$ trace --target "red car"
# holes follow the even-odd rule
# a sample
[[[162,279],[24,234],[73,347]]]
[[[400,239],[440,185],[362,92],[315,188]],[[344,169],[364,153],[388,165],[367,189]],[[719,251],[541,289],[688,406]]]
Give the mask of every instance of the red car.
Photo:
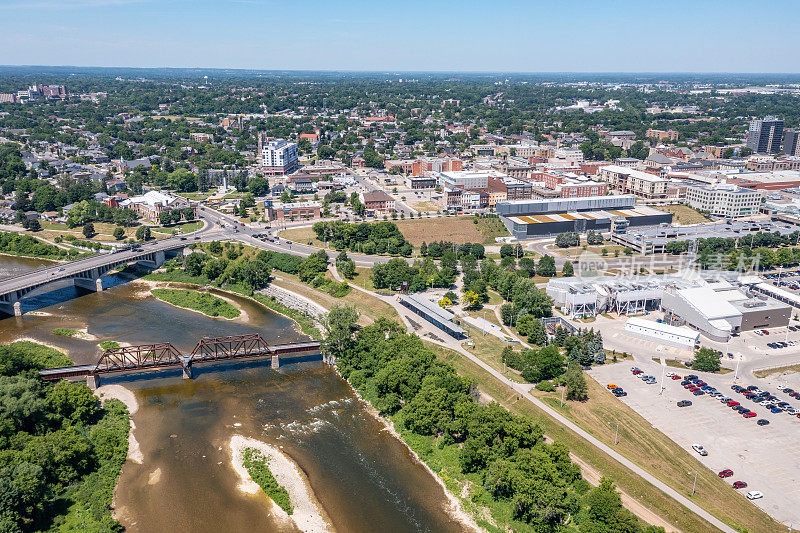
[[[731,400],[727,402],[727,406],[732,407],[738,405],[740,405],[739,402],[734,400]]]
[[[677,380],[681,379],[681,376],[677,375],[673,375],[671,379],[676,380]]]
[[[752,412],[753,411],[749,411],[745,413],[743,413],[743,417],[746,418],[751,418],[756,416],[756,413]]]
[[[707,383],[703,381],[698,381],[694,384],[698,387],[702,387],[706,385],[707,385]]]
[[[687,384],[683,386],[685,387],[683,388],[688,389],[695,388],[694,384],[690,383]]]
[[[733,475],[733,471],[729,469],[724,469],[717,474],[721,478],[725,478],[730,477]]]
[[[745,488],[747,487],[747,483],[743,481],[735,481],[732,486],[734,487],[732,488],[739,489]]]

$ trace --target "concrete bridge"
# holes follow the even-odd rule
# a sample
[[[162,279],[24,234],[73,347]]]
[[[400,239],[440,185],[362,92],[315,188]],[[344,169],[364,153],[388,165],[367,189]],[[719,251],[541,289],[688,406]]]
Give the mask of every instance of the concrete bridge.
[[[96,364],[84,365],[46,369],[39,372],[42,379],[49,381],[65,379],[85,378],[88,386],[93,389],[98,388],[101,374],[148,371],[181,366],[184,379],[193,379],[193,366],[198,363],[225,361],[261,357],[271,357],[271,368],[276,369],[280,367],[280,356],[321,354],[321,341],[313,341],[274,345],[269,345],[258,333],[211,338],[202,338],[191,353],[183,354],[169,342],[121,347],[106,350]],[[324,363],[330,362],[323,358]]]
[[[103,291],[102,276],[119,266],[135,262],[154,268],[158,267],[169,257],[179,254],[191,241],[186,237],[174,237],[148,243],[138,244],[126,249],[117,250],[112,253],[102,254],[67,263],[57,264],[10,278],[0,280],[0,312],[17,316],[22,314],[20,301],[35,292],[40,294],[48,291],[46,286],[63,281],[70,281],[75,286],[94,291]]]

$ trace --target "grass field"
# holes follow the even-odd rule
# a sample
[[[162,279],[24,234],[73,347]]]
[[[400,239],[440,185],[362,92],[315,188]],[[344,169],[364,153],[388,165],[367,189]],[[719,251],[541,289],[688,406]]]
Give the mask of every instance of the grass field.
[[[532,392],[598,438],[613,446],[615,427],[607,422],[620,422],[617,450],[685,495],[690,497],[691,489],[686,471],[699,470],[695,502],[739,531],[766,532],[778,531],[778,524],[762,511],[748,502],[687,452],[654,428],[649,423],[588,377],[590,400],[586,402],[567,402],[563,409],[559,408],[560,393]],[[541,425],[548,436],[567,445],[573,453],[606,476],[612,478],[619,488],[680,529],[685,532],[710,532],[718,530],[598,449],[548,416],[529,402],[519,399],[516,391],[498,381],[481,368],[458,353],[432,344],[427,344],[441,358],[453,364],[460,374],[475,379],[482,391],[513,412],[528,416]]]
[[[698,211],[687,205],[666,205],[664,206],[658,205],[653,207],[657,209],[671,213],[674,215],[673,222],[683,225],[697,224],[710,221],[710,219]]]
[[[152,289],[151,292],[156,298],[179,307],[195,310],[212,317],[217,317],[219,316],[230,319],[238,317],[241,313],[239,309],[223,299],[208,293],[200,292],[191,290],[175,289]]]
[[[311,227],[302,227],[300,228],[292,228],[283,230],[278,233],[279,237],[295,242],[307,245],[310,239],[312,244],[314,246],[325,248],[325,243],[317,239],[316,234]]]

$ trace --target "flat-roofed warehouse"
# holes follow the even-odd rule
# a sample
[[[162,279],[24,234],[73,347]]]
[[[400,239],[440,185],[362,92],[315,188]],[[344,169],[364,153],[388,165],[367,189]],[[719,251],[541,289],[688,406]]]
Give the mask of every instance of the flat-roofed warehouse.
[[[607,231],[611,230],[612,220],[619,219],[626,219],[628,227],[645,226],[652,226],[664,223],[670,223],[673,215],[647,206],[638,206],[634,208],[617,210],[581,212],[553,213],[544,215],[513,217],[508,218],[510,225],[506,224],[510,232],[518,239],[523,239],[535,236],[544,236],[568,232]]]
[[[566,199],[526,200],[503,202],[497,202],[496,210],[512,235],[518,239],[524,239],[568,232],[607,231],[612,230],[612,221],[621,221],[625,227],[654,226],[672,222],[672,214],[647,206],[635,205],[635,197],[631,195],[620,195]]]

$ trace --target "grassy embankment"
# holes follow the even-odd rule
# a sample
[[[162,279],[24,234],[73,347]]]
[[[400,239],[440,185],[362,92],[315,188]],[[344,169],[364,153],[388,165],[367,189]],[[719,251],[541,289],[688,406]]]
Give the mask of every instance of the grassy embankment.
[[[766,532],[775,531],[778,524],[757,507],[751,504],[686,451],[655,428],[650,423],[617,399],[592,379],[587,378],[590,399],[586,402],[567,402],[560,408],[560,392],[547,393],[535,390],[531,392],[600,440],[613,447],[616,425],[619,421],[618,451],[687,497],[691,497],[691,489],[686,472],[693,471],[699,472],[694,500],[705,509],[740,531]],[[519,399],[518,393],[497,380],[483,369],[462,355],[442,347],[429,344],[440,358],[454,365],[459,374],[475,379],[480,389],[512,412],[528,416],[540,424],[548,436],[567,445],[573,453],[593,468],[613,479],[620,489],[678,528],[687,532],[716,531],[718,530],[649,483],[524,399]]]
[[[78,331],[67,328],[56,328],[52,330],[55,335],[70,337],[78,336],[79,332]]]
[[[241,314],[240,310],[233,305],[218,297],[208,293],[190,290],[176,289],[152,289],[151,293],[158,299],[179,307],[198,311],[208,316],[215,317],[220,316],[224,318],[232,319],[237,317]]]
[[[254,448],[245,448],[243,452],[243,463],[250,476],[272,500],[288,514],[292,514],[293,510],[287,490],[278,483],[269,469],[269,459],[260,451]]]

